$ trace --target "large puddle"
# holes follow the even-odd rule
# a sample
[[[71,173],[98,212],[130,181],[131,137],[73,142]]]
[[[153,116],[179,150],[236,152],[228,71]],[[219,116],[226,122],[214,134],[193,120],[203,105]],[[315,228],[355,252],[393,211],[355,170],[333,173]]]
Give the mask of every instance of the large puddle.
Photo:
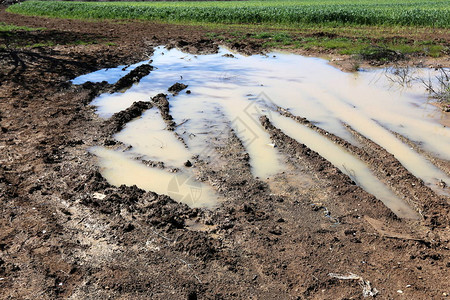
[[[396,84],[381,69],[348,74],[328,65],[325,60],[290,54],[272,53],[266,55],[242,56],[221,48],[218,54],[202,55],[187,54],[175,49],[168,50],[159,46],[152,57],[155,70],[125,92],[102,95],[93,101],[100,116],[106,118],[128,107],[135,101],[147,101],[158,93],[167,93],[167,88],[176,82],[188,84],[189,94],[182,91],[178,96],[170,96],[170,112],[178,126],[175,132],[185,140],[186,146],[171,132],[164,129],[165,125],[156,109],[149,110],[140,118],[128,124],[115,138],[132,147],[124,153],[110,150],[94,151],[100,158],[100,165],[108,170],[108,179],[114,184],[136,184],[143,188],[164,194],[168,193],[165,183],[137,178],[115,166],[113,156],[117,154],[117,161],[124,164],[130,160],[130,156],[164,162],[167,167],[183,168],[183,163],[195,154],[202,158],[209,155],[208,147],[212,138],[225,134],[231,127],[240,139],[249,155],[253,174],[261,178],[267,178],[285,170],[281,157],[257,119],[264,114],[287,134],[316,151],[354,179],[358,184],[381,200],[396,213],[404,217],[412,217],[413,212],[373,175],[365,165],[345,151],[309,129],[272,112],[270,106],[280,106],[353,143],[358,144],[342,124],[347,124],[391,153],[412,173],[438,192],[446,193],[436,185],[441,180],[450,185],[449,177],[425,158],[395,137],[391,131],[395,131],[417,143],[424,149],[445,160],[450,160],[450,129],[441,124],[445,115],[432,105],[428,105],[424,87],[418,83],[406,88]],[[100,71],[77,78],[74,83],[108,80],[112,84],[137,64],[124,71],[122,67]],[[141,171],[151,178],[167,171],[146,167],[132,158],[133,166],[128,169],[144,167]],[[206,205],[204,200],[196,202]]]

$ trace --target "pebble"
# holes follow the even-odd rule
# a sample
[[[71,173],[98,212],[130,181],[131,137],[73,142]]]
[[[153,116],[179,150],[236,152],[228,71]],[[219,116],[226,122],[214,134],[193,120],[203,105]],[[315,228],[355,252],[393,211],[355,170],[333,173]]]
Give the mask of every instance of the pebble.
[[[401,290],[397,290],[397,293],[402,294],[403,294],[403,291]]]
[[[102,199],[106,198],[106,195],[105,195],[101,193],[96,192],[94,193],[93,194],[93,198],[100,200],[104,200]]]

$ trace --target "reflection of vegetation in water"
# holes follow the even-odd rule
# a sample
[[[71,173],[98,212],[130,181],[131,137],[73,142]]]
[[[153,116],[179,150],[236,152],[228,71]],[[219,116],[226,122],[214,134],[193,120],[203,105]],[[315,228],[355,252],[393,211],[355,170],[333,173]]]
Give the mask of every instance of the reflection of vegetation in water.
[[[422,84],[426,89],[429,93],[431,97],[436,99],[444,103],[450,103],[450,70],[445,68],[440,67],[435,69],[438,73],[437,75],[431,76],[424,78],[420,76],[416,76],[413,68],[408,66],[404,67],[393,66],[385,70],[384,74],[392,83],[397,84],[404,87],[410,87],[415,82],[423,83]]]
[[[430,77],[428,81],[422,80],[423,83],[433,98],[435,98],[442,102],[450,104],[450,70],[440,67],[438,69],[439,73],[435,77],[433,81]]]
[[[409,66],[403,67],[394,66],[386,69],[384,73],[385,77],[392,82],[392,83],[397,84],[403,87],[411,87],[412,83],[418,79],[413,76],[413,71]]]

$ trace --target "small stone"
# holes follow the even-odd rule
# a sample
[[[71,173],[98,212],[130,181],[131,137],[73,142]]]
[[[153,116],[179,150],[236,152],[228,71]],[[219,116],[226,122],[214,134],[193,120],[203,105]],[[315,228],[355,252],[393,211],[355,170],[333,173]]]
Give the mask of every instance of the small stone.
[[[107,196],[101,193],[96,192],[93,194],[93,198],[100,200],[102,200]]]
[[[401,290],[397,290],[397,293],[402,294],[403,294],[403,291]]]
[[[184,164],[184,166],[189,167],[193,166],[191,165],[193,164],[189,161],[191,160],[187,160]]]

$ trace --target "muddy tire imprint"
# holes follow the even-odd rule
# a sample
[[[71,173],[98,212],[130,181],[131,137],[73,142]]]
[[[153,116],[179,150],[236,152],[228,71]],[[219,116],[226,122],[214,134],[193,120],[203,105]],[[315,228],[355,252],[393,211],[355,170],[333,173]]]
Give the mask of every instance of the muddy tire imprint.
[[[295,115],[284,109],[279,106],[278,110],[280,114],[293,119],[299,123],[304,125],[316,131],[325,137],[344,148],[367,164],[380,180],[392,188],[397,195],[406,200],[410,205],[416,209],[431,227],[448,224],[448,205],[443,205],[448,201],[445,196],[438,195],[405,168],[401,164],[394,156],[372,141],[366,138],[346,124],[344,124],[345,128],[356,137],[363,146],[362,148],[358,147],[331,133],[314,125],[306,119]],[[447,213],[443,213],[441,221],[434,217],[436,209]],[[432,222],[429,218],[434,218]]]

